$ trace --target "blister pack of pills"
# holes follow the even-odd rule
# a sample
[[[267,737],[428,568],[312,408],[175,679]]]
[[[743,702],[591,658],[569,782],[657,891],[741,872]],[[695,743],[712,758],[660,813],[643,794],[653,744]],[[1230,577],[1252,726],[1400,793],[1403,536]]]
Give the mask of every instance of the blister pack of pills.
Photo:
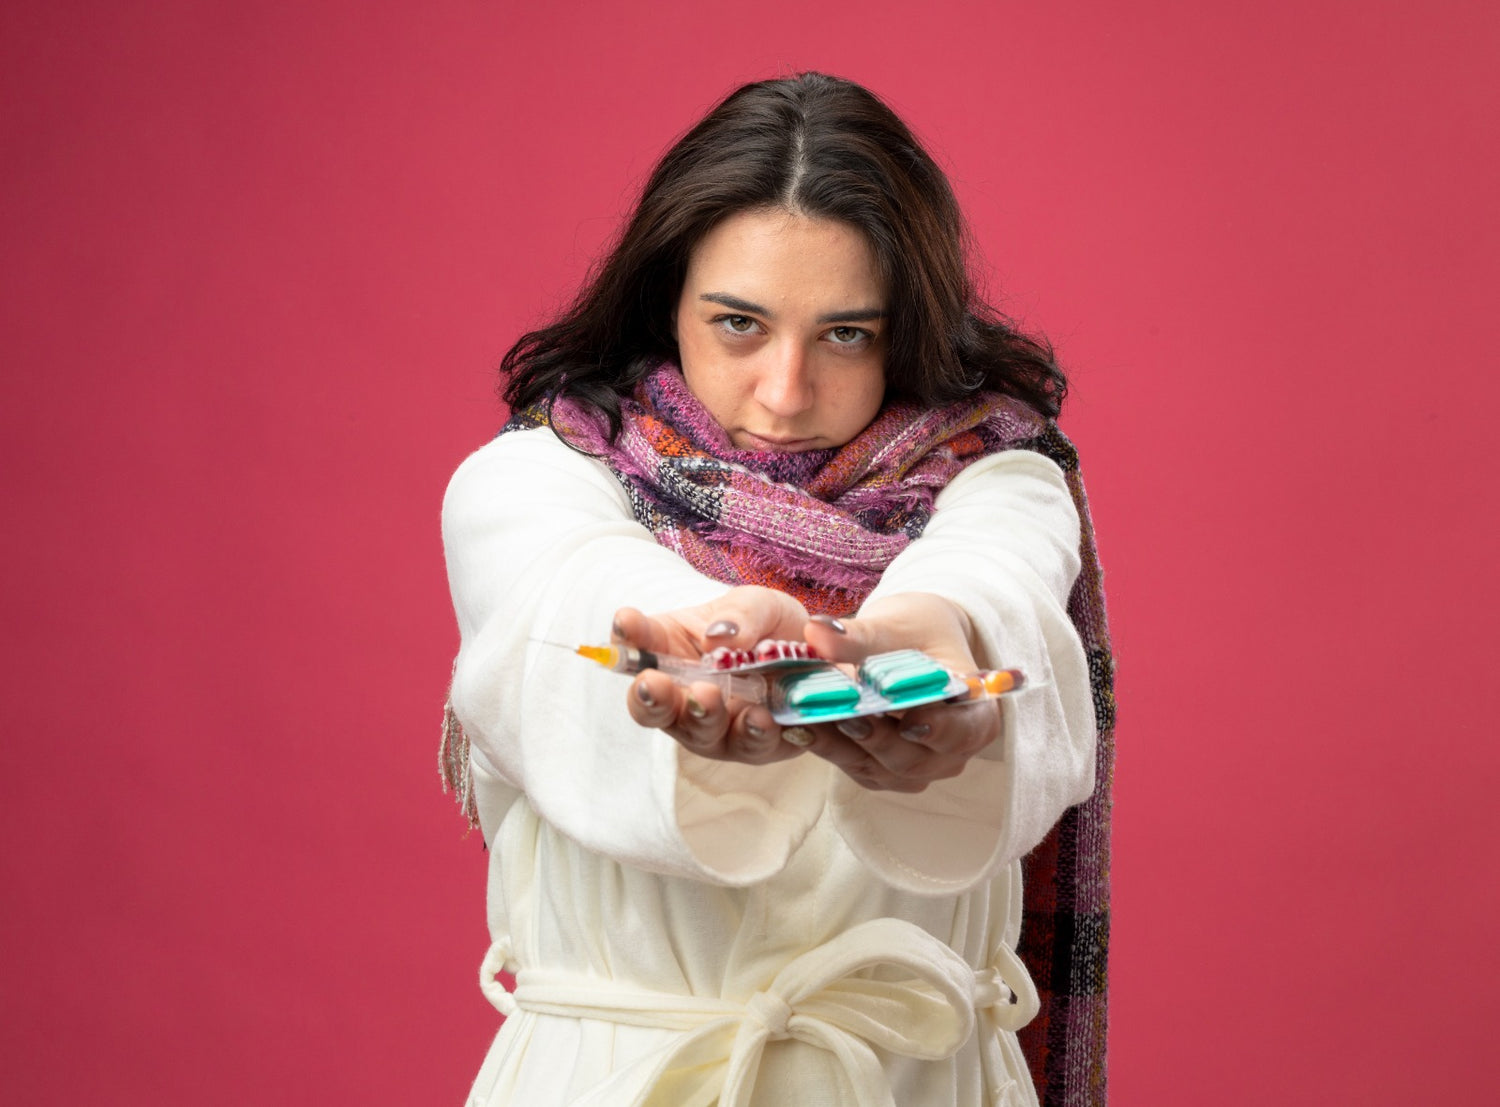
[[[766,680],[765,703],[780,726],[837,721],[862,716],[902,711],[935,702],[993,697],[1019,689],[1025,682],[1018,670],[998,670],[966,676],[956,674],[926,654],[912,648],[869,656],[853,675],[830,662],[818,658],[803,642],[764,642],[753,651],[722,649],[703,655],[702,666],[712,672],[739,675],[758,674]]]
[[[816,654],[807,643],[767,639],[751,650],[719,648],[691,661],[624,646],[578,646],[572,651],[618,673],[634,674],[653,669],[667,673],[682,685],[700,681],[717,684],[724,696],[764,703],[781,726],[838,721],[859,716],[898,712],[936,702],[976,700],[1006,695],[1028,686],[1023,673],[1013,668],[957,674],[920,650],[906,649],[869,656],[853,674]]]

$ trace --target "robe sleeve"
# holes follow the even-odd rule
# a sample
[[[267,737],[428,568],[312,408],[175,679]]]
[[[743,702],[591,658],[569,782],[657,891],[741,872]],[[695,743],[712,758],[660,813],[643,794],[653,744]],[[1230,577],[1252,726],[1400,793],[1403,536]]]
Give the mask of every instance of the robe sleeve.
[[[986,880],[1039,843],[1068,806],[1084,801],[1093,790],[1096,732],[1085,653],[1065,607],[1079,568],[1079,519],[1059,466],[1035,452],[1016,450],[993,455],[967,468],[942,491],[925,532],[894,560],[867,602],[904,591],[935,593],[958,605],[971,617],[983,667],[1024,669],[1031,687],[1003,701],[1003,736],[973,759],[958,777],[934,783],[918,795],[868,791],[841,775],[832,786],[831,807],[837,829],[863,861],[886,882],[917,894],[945,894],[966,890]]]
[[[779,871],[823,809],[831,774],[829,767],[806,756],[771,766],[746,766],[698,758],[659,729],[639,727],[627,712],[628,680],[573,655],[574,645],[607,641],[613,612],[623,606],[661,612],[704,602],[724,593],[726,585],[700,574],[634,520],[625,490],[604,465],[567,447],[546,428],[504,434],[466,459],[450,481],[443,507],[443,533],[449,580],[461,637],[452,693],[453,706],[470,739],[477,780],[500,780],[505,787],[489,791],[511,801],[522,792],[541,818],[591,850],[647,870],[732,885],[755,883]],[[504,812],[480,794],[480,815],[487,840]]]

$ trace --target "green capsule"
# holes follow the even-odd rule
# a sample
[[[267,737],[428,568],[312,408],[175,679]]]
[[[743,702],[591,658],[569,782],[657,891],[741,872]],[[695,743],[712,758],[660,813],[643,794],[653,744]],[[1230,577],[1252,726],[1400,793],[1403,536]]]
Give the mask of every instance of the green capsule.
[[[787,705],[800,711],[826,712],[848,708],[860,700],[860,690],[841,670],[827,669],[792,675],[782,678],[782,687]]]
[[[893,700],[929,693],[945,686],[950,679],[949,671],[919,650],[907,649],[872,656],[865,661],[860,670],[860,678],[882,695]]]

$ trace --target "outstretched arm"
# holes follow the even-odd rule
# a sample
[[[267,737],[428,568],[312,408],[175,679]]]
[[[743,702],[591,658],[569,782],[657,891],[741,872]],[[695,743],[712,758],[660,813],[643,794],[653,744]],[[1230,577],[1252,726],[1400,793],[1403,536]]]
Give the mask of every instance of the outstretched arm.
[[[1085,799],[1093,788],[1095,729],[1086,658],[1066,606],[1079,566],[1079,522],[1064,475],[1054,463],[1030,451],[1008,451],[976,463],[949,483],[923,536],[896,558],[856,618],[844,621],[846,635],[832,635],[832,627],[809,627],[809,639],[824,653],[851,658],[878,646],[920,645],[956,668],[1022,668],[1029,687],[996,703],[927,707],[907,713],[899,723],[879,723],[862,739],[821,731],[815,748],[846,771],[830,796],[835,821],[849,845],[890,882],[920,892],[941,893],[971,887],[1035,846],[1068,807]]]
[[[572,656],[570,646],[598,641],[609,632],[611,616],[628,603],[663,611],[706,604],[725,596],[725,585],[699,573],[634,521],[626,492],[604,466],[565,447],[547,430],[511,432],[477,452],[455,473],[444,504],[444,534],[450,582],[462,640],[452,691],[453,706],[468,733],[479,779],[497,782],[480,793],[480,816],[488,835],[521,792],[544,820],[599,853],[652,870],[726,883],[749,883],[777,871],[821,812],[827,791],[825,766],[811,758],[752,767],[701,756],[660,729],[640,726],[625,709],[628,682]],[[685,617],[676,631],[696,637],[708,628]]]

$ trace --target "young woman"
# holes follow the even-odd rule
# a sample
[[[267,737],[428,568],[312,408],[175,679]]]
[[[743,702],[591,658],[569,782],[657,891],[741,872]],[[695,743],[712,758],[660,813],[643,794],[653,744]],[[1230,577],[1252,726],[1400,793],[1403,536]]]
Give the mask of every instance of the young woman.
[[[1066,384],[1045,347],[1013,330],[975,298],[965,266],[963,224],[945,177],[893,112],[857,84],[808,74],[741,87],[680,140],[656,167],[619,241],[565,316],[518,341],[504,361],[512,423],[457,470],[444,503],[444,543],[461,636],[444,757],[491,850],[489,917],[493,940],[480,980],[506,1019],[472,1091],[474,1105],[1022,1104],[1103,1099],[1106,789],[1080,809],[1109,769],[1110,664],[1097,568],[1073,452],[1054,424]],[[772,638],[802,641],[837,662],[914,646],[958,671],[1019,666],[1034,687],[1013,698],[814,726],[779,727],[766,708],[649,670],[628,682],[558,649],[604,638],[683,658]],[[1037,983],[1021,960],[1022,856],[1032,853],[1038,881],[1026,908]],[[1030,1072],[1016,1037],[1041,1011]]]

